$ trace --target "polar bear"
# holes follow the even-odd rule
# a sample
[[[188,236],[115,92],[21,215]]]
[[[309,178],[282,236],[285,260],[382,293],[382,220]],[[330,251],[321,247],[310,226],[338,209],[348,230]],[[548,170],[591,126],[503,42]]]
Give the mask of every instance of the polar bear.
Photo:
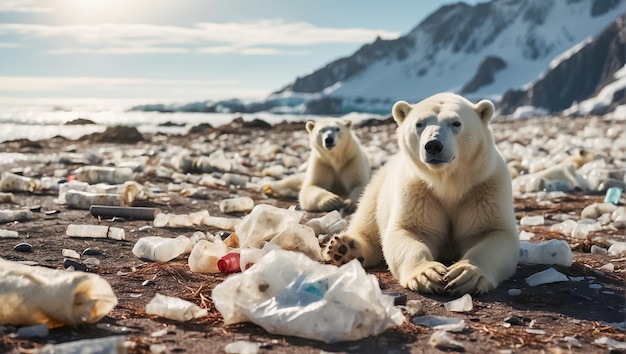
[[[362,146],[352,130],[352,122],[346,119],[327,118],[316,121],[308,121],[306,125],[311,151],[298,197],[302,210],[323,212],[343,208],[345,212],[352,213],[364,187],[369,181],[371,172],[369,160]]]
[[[474,104],[459,95],[441,92],[414,105],[399,100],[392,108],[393,118],[398,124],[397,130],[399,150],[374,176],[366,188],[347,230],[333,237],[323,252],[324,259],[336,264],[342,264],[356,258],[367,268],[379,264],[384,258],[390,270],[401,285],[414,291],[439,293],[447,292],[453,295],[488,292],[515,272],[519,255],[519,242],[513,203],[511,181],[507,165],[497,150],[488,124],[494,112],[494,105],[486,99]]]

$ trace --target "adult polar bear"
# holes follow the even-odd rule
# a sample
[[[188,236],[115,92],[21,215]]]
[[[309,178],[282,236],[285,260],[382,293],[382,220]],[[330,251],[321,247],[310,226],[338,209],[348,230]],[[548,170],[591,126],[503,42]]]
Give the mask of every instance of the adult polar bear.
[[[418,292],[448,292],[454,295],[488,292],[514,273],[518,259],[519,243],[513,206],[511,181],[506,164],[496,149],[488,123],[494,112],[494,105],[487,99],[474,104],[462,97],[451,93],[440,93],[413,105],[400,101],[393,106],[393,116],[398,125],[397,133],[400,150],[372,179],[366,188],[348,229],[332,239],[323,253],[324,259],[340,265],[357,257],[365,267],[375,266],[385,258],[390,270],[403,286]],[[443,262],[454,262],[448,267]]]

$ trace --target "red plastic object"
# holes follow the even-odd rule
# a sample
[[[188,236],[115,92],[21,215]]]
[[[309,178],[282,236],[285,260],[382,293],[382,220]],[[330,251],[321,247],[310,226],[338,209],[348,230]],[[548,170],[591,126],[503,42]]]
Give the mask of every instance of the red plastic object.
[[[240,253],[229,253],[219,259],[217,264],[220,272],[225,273],[235,273],[241,271],[240,264]]]

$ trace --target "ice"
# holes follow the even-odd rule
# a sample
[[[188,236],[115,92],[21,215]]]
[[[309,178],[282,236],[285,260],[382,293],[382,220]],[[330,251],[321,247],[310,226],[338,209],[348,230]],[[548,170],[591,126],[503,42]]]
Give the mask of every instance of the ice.
[[[534,287],[535,286],[545,284],[558,282],[569,281],[568,277],[553,268],[549,268],[549,269],[536,273],[530,276],[525,279],[527,284]]]
[[[182,235],[175,238],[168,238],[156,236],[149,236],[140,238],[135,244],[132,251],[135,256],[141,259],[145,259],[153,261],[167,262],[183,254],[189,253],[194,245],[188,237]]]
[[[436,330],[449,331],[454,332],[458,332],[462,331],[465,327],[465,320],[458,318],[452,318],[440,316],[428,315],[411,318],[411,322],[414,324],[429,327],[431,327]]]
[[[573,255],[567,241],[553,239],[551,240],[539,243],[533,243],[525,241],[520,241],[519,259],[519,263],[532,264],[553,264],[567,266],[571,266],[573,259]]]
[[[544,222],[544,217],[540,215],[536,216],[525,216],[521,218],[520,223],[521,226],[534,226],[543,225],[545,221]]]
[[[146,305],[146,314],[151,315],[155,315],[173,320],[186,322],[192,319],[206,316],[208,313],[208,309],[202,309],[195,304],[179,298],[167,296],[157,293],[153,299]]]
[[[472,298],[470,294],[466,294],[461,297],[457,299],[446,302],[444,305],[447,310],[453,312],[470,312],[473,308]]]
[[[238,212],[250,212],[254,207],[254,200],[249,197],[245,196],[241,197],[226,199],[222,200],[219,205],[219,208],[221,212],[226,214]]]

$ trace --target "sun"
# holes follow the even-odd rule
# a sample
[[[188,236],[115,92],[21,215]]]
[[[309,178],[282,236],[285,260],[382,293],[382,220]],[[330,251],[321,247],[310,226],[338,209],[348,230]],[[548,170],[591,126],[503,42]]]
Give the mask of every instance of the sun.
[[[123,0],[65,0],[62,2],[63,6],[63,17],[70,21],[77,21],[85,23],[102,22],[113,22],[117,19],[126,16],[133,8],[133,1]]]

